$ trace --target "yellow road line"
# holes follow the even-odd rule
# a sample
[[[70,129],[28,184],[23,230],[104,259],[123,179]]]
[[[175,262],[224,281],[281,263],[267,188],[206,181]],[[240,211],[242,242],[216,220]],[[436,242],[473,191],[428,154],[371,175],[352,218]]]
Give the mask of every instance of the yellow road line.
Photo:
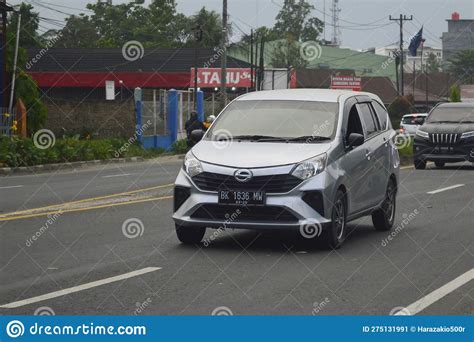
[[[125,192],[108,195],[96,197],[87,198],[85,199],[62,203],[58,204],[35,208],[18,211],[4,214],[0,215],[0,220],[8,215],[25,214],[33,212],[47,209],[52,208],[74,204],[100,200],[105,199],[122,196],[128,195],[136,193],[149,191],[164,188],[172,187],[175,184],[164,184],[166,185],[161,185],[153,187],[146,188]]]
[[[71,212],[87,211],[90,210],[100,209],[117,206],[128,205],[147,202],[161,200],[172,199],[174,196],[164,196],[162,197],[155,197],[151,198],[132,201],[115,203],[93,206],[82,208],[68,209],[62,210],[48,211],[40,213],[25,215],[14,216],[2,218],[0,218],[0,222],[17,220],[35,217],[66,213]]]

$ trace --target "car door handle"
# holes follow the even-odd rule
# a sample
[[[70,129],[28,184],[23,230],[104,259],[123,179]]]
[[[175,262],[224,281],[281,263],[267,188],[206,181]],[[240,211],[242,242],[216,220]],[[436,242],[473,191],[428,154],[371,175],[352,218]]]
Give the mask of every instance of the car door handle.
[[[369,160],[371,159],[373,153],[371,151],[367,150],[366,151],[365,157]]]

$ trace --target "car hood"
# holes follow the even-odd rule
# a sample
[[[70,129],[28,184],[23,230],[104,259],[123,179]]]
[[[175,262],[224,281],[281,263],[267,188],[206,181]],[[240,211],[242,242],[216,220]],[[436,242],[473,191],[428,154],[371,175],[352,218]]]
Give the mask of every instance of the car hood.
[[[254,168],[280,166],[282,165],[295,164],[328,151],[332,143],[290,143],[256,142],[239,142],[235,141],[229,142],[220,142],[203,140],[193,147],[192,152],[197,159],[207,163],[238,168]]]
[[[470,123],[426,123],[418,129],[430,134],[432,133],[436,134],[437,133],[451,134],[455,133],[458,134],[467,132],[474,131],[474,124]]]

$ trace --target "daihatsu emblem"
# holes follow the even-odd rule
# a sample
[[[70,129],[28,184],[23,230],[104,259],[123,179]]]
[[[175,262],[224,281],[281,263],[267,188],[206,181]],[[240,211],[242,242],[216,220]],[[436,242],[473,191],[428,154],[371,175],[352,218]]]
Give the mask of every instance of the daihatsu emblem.
[[[246,169],[241,169],[234,172],[234,178],[238,181],[243,183],[246,182],[250,181],[253,177],[253,173],[250,170]]]

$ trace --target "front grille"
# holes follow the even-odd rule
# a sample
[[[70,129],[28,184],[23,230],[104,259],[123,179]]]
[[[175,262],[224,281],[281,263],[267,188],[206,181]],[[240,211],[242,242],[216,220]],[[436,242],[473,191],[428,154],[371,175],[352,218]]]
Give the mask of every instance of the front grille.
[[[200,189],[207,191],[230,190],[264,191],[268,193],[287,193],[302,182],[300,179],[289,174],[265,176],[259,176],[253,177],[250,181],[243,183],[236,180],[233,175],[227,175],[205,172],[191,178]]]
[[[461,135],[457,134],[436,133],[434,133],[429,135],[431,143],[438,145],[451,145],[456,144],[459,140]]]
[[[298,221],[297,217],[285,208],[277,206],[239,206],[212,204],[203,204],[190,216],[195,219],[216,220],[221,220],[226,221],[226,224],[230,227],[232,226],[231,222],[243,222],[247,221],[254,222],[269,222],[290,223]]]

